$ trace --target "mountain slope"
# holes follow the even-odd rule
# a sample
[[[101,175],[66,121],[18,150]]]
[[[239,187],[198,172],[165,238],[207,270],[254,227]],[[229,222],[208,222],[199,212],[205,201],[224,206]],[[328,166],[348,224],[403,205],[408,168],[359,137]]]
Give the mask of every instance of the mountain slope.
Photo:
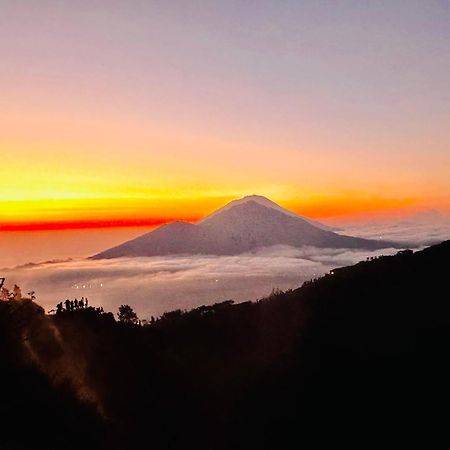
[[[0,449],[65,448],[75,439],[85,440],[79,448],[114,449],[135,448],[211,450],[302,448],[312,439],[315,443],[355,445],[394,442],[401,444],[431,443],[448,440],[448,420],[445,412],[450,399],[448,354],[450,346],[450,308],[447,269],[450,258],[450,240],[419,252],[404,252],[336,270],[295,290],[273,295],[265,300],[234,305],[230,302],[196,308],[192,311],[167,313],[150,325],[136,326],[116,323],[111,314],[101,314],[92,308],[47,316],[33,308],[0,315],[0,342],[11,342],[26,355],[29,362],[39,361],[31,368],[52,381],[55,373],[77,386],[82,381],[103,407],[106,437],[100,424],[98,434],[106,440],[105,445],[96,445],[86,435],[85,420],[90,413],[81,409],[71,422],[72,402],[60,405],[61,426],[48,406],[36,411],[42,429],[30,438],[30,425],[23,417],[24,367],[0,354],[0,368],[16,366],[17,375],[9,378],[4,388],[9,400],[4,412],[10,445],[5,445],[5,432],[0,437]],[[40,406],[59,393],[53,383],[37,393],[28,387],[31,402],[40,394]],[[28,445],[30,440],[56,439],[53,445]],[[73,369],[82,369],[83,377],[74,377]],[[13,302],[0,302],[0,306],[9,308]],[[9,433],[9,424],[15,425],[14,433]]]
[[[278,207],[264,205],[261,200],[248,199],[244,202],[233,202],[195,225],[182,222],[175,222],[161,227],[151,232],[94,256],[94,259],[139,256],[153,256],[175,254],[195,254],[234,255],[264,247],[279,245],[286,245],[295,247],[308,246],[327,248],[357,248],[370,250],[396,246],[392,243],[351,237],[342,235],[319,228],[303,218]]]

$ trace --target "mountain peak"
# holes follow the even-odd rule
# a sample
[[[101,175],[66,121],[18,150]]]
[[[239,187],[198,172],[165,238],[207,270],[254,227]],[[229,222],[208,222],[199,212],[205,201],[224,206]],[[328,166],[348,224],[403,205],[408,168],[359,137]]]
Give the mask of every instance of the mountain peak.
[[[300,218],[312,225],[323,230],[329,231],[333,231],[333,228],[321,223],[314,220],[309,219],[298,214],[285,208],[284,208],[268,198],[264,196],[256,194],[251,194],[253,195],[248,195],[230,202],[223,207],[219,209],[214,212],[198,222],[198,224],[206,223],[212,218],[228,210],[237,206],[243,205],[247,203],[254,202],[262,206],[273,209],[291,217]]]
[[[318,247],[337,248],[355,248],[376,249],[391,246],[391,243],[339,235],[328,230],[322,225],[301,216],[278,205],[269,199],[259,195],[251,195],[240,199],[234,200],[196,224],[192,224],[180,221],[164,225],[144,235],[94,256],[94,258],[112,258],[126,256],[154,256],[184,254],[236,255],[260,248],[281,245],[298,248],[306,245]]]
[[[250,194],[252,195],[247,195],[243,197],[234,201],[257,201],[262,201],[272,203],[274,204],[274,202],[264,196],[256,194]]]

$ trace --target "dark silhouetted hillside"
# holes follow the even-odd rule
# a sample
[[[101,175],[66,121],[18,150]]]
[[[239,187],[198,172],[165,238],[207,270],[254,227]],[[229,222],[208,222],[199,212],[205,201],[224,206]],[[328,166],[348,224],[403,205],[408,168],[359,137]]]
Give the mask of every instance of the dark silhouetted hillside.
[[[105,443],[104,423],[93,404],[79,398],[74,384],[64,377],[58,379],[57,374],[51,374],[48,368],[56,358],[61,358],[65,350],[57,341],[51,320],[45,316],[43,309],[29,300],[0,302],[0,450],[52,450],[85,448],[85,443],[95,448]],[[45,355],[41,360],[38,355]]]
[[[449,394],[450,306],[448,274],[450,245],[448,241],[419,252],[403,252],[335,270],[330,274],[293,291],[277,293],[260,302],[237,304],[227,302],[198,308],[189,312],[175,311],[164,315],[151,325],[141,326],[116,322],[111,314],[103,314],[91,308],[45,317],[35,305],[19,315],[22,319],[12,328],[17,313],[9,311],[8,321],[1,312],[1,331],[3,339],[14,339],[11,355],[2,359],[2,366],[18,375],[8,377],[9,406],[16,412],[31,402],[41,411],[38,420],[41,436],[54,433],[55,423],[58,439],[73,443],[66,435],[72,416],[77,415],[77,439],[91,439],[81,448],[91,448],[214,449],[300,448],[309,444],[356,445],[361,448],[373,445],[431,445],[434,439],[446,437]],[[28,382],[23,373],[40,386],[39,393],[24,387]],[[17,448],[31,448],[23,435],[17,434]],[[14,403],[14,393],[19,394],[20,406]]]

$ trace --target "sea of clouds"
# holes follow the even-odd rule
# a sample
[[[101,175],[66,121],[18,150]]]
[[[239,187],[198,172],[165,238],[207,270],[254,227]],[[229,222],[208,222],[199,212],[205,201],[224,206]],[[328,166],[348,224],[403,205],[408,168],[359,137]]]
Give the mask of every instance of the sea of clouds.
[[[273,288],[287,289],[299,286],[306,280],[319,276],[338,266],[352,264],[366,258],[370,253],[343,249],[320,249],[309,247],[298,249],[287,247],[272,247],[255,253],[236,256],[183,256],[136,258],[121,258],[110,260],[93,260],[83,259],[35,264],[3,271],[10,287],[13,283],[19,284],[23,291],[35,290],[40,304],[49,310],[60,300],[87,297],[91,305],[103,306],[105,310],[116,311],[119,305],[126,303],[132,305],[141,317],[157,316],[168,310],[193,308],[200,305],[231,299],[237,301],[254,300],[269,295]],[[397,251],[392,248],[370,254],[387,254]]]
[[[92,306],[103,306],[105,310],[116,312],[120,304],[130,304],[142,319],[160,315],[164,312],[176,309],[189,309],[202,305],[232,299],[236,301],[255,300],[269,295],[273,288],[285,289],[298,287],[306,280],[320,276],[336,267],[354,264],[371,256],[384,255],[396,253],[398,249],[389,248],[373,252],[344,249],[333,249],[308,247],[298,248],[277,246],[237,256],[207,256],[203,255],[136,258],[123,258],[108,260],[78,259],[31,264],[2,270],[2,276],[6,276],[8,288],[17,282],[25,293],[32,290],[36,291],[38,302],[50,311],[61,300],[87,297]],[[450,229],[448,225],[387,224],[379,223],[354,226],[341,231],[346,233],[365,237],[390,239],[405,243],[406,248],[410,242],[416,242],[418,247],[450,238]]]

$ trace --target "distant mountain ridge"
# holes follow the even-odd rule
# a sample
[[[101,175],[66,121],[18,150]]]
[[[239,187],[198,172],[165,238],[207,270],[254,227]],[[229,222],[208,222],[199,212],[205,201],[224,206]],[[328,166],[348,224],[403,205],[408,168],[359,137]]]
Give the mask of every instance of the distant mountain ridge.
[[[232,202],[195,224],[184,222],[172,222],[134,239],[95,255],[93,259],[142,256],[155,256],[185,254],[235,255],[255,250],[259,248],[281,245],[296,247],[309,246],[325,248],[347,248],[372,250],[397,246],[392,242],[372,240],[341,235],[331,231],[324,225],[302,217],[281,207],[267,198],[259,196],[250,196]]]

